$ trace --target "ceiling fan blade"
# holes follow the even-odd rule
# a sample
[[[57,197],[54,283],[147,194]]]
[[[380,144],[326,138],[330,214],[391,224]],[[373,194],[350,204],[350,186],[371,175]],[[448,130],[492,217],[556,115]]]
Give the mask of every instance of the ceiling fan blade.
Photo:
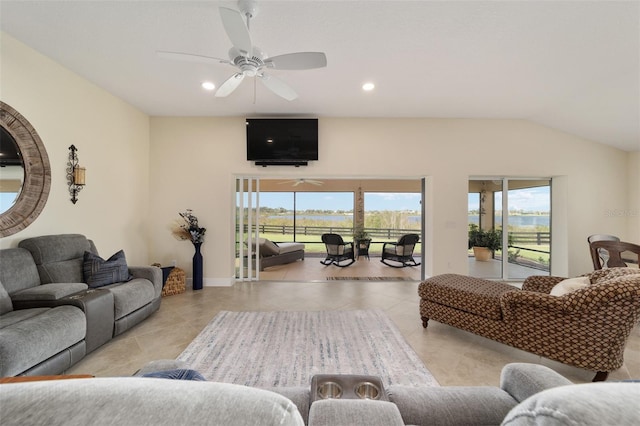
[[[302,70],[326,67],[327,63],[326,55],[322,52],[298,52],[296,53],[284,54],[268,58],[264,60],[265,63],[268,67],[286,70]]]
[[[225,97],[232,93],[240,84],[243,80],[245,76],[241,73],[236,73],[226,80],[219,88],[214,95],[217,97]]]
[[[266,87],[274,93],[283,98],[289,101],[295,100],[298,96],[296,92],[288,85],[281,80],[269,75],[263,73],[258,75],[258,76]]]
[[[186,53],[165,51],[156,51],[158,56],[164,59],[177,60],[182,61],[197,62],[213,64],[224,63],[231,64],[230,60],[218,58]]]
[[[251,55],[252,51],[252,43],[249,31],[243,19],[242,15],[239,11],[223,7],[219,7],[222,22],[226,32],[233,46],[240,51],[242,55],[247,56]]]

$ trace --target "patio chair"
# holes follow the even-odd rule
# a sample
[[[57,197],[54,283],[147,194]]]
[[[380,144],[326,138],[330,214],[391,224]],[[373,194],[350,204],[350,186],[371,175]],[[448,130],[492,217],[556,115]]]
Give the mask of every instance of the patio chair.
[[[617,237],[612,235],[604,234],[592,234],[587,239],[589,246],[592,242],[599,241],[614,241],[618,242],[621,240]],[[606,264],[608,259],[608,254],[606,250],[602,249],[598,249],[597,251],[600,261],[602,265]],[[597,269],[595,261],[593,261],[594,269]]]
[[[419,241],[420,238],[418,234],[406,234],[399,238],[396,243],[386,243],[383,245],[381,262],[388,266],[399,268],[410,266],[417,266],[421,264],[415,261],[413,257],[413,253],[415,246]],[[392,261],[400,264],[395,264],[387,263],[387,261]]]
[[[333,264],[340,267],[346,267],[355,262],[353,242],[345,243],[340,235],[331,233],[321,235],[322,241],[326,247],[327,255],[325,259],[320,261],[323,265],[328,265]],[[349,261],[349,263],[343,264],[339,263],[343,261]]]
[[[640,262],[640,245],[626,242],[608,240],[602,240],[600,241],[595,241],[590,243],[590,248],[594,269],[595,270],[599,270],[604,268],[627,267],[627,262],[637,264]],[[630,252],[635,254],[635,259],[631,259],[626,256],[623,260],[622,252]],[[606,252],[606,261],[602,261],[601,252]]]

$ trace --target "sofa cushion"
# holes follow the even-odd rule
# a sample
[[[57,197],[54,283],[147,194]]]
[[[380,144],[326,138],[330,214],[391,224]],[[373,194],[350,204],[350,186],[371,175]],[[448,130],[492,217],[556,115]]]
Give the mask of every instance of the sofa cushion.
[[[7,327],[18,322],[23,321],[41,314],[42,313],[51,309],[47,307],[41,307],[43,308],[20,309],[8,312],[0,317],[0,329]]]
[[[153,285],[149,280],[140,278],[135,278],[130,281],[125,283],[118,283],[105,286],[103,288],[108,290],[113,294],[114,298],[115,319],[117,320],[131,313],[153,301],[155,294],[155,290]]]
[[[124,251],[120,250],[111,256],[109,259],[105,260],[99,256],[88,251],[84,251],[83,272],[83,280],[87,283],[89,287],[94,288],[105,286],[111,284],[127,281],[131,278],[129,272]]]
[[[44,361],[84,339],[86,334],[86,318],[82,310],[74,306],[65,305],[52,308],[39,308],[14,311],[0,318],[0,322],[7,316],[22,315],[21,321],[17,321],[0,329],[0,376],[15,376]]]
[[[35,263],[29,251],[22,248],[9,248],[0,250],[0,280],[3,284],[6,291],[10,295],[17,291],[40,285],[40,277]]]
[[[590,281],[588,277],[577,277],[573,278],[569,278],[562,281],[555,285],[551,290],[550,295],[555,296],[562,296],[569,293],[589,285]]]
[[[53,300],[58,300],[62,298],[87,289],[87,285],[84,283],[51,283],[49,284],[45,284],[19,291],[12,295],[12,299],[16,301]]]
[[[279,254],[279,246],[275,243],[267,239],[263,238],[259,238],[260,251],[260,255],[264,257],[271,256]],[[255,251],[255,245],[254,248]]]
[[[41,283],[43,284],[59,282],[83,282],[82,266],[83,262],[83,256],[85,251],[94,251],[90,242],[84,235],[76,234],[63,234],[61,235],[52,235],[29,238],[21,241],[18,245],[30,251],[37,267]]]
[[[312,402],[309,412],[309,424],[316,426],[360,425],[375,426],[402,426],[405,424],[396,405],[390,402],[383,401],[348,399],[328,399]]]
[[[12,301],[1,282],[0,283],[0,316],[12,311],[13,309]]]
[[[421,283],[418,292],[421,298],[428,301],[460,310],[494,320],[502,320],[500,297],[507,292],[520,290],[515,287],[504,283],[455,274],[444,274],[432,277]]]
[[[300,251],[305,249],[305,245],[302,243],[280,243],[279,245],[278,243],[279,254],[292,253],[290,252]]]
[[[263,390],[228,383],[201,382],[132,377],[128,378],[103,378],[44,381],[11,384],[11,392],[0,392],[3,425],[8,426],[30,424],[36,419],[47,425],[82,426],[90,424],[135,425],[172,425],[247,426],[260,425],[303,426],[304,422],[294,404],[283,396]]]
[[[420,387],[401,385],[392,385],[388,388],[389,400],[397,405],[405,424],[410,425],[498,425],[504,417],[517,403],[508,393],[498,387],[486,386],[473,386]]]

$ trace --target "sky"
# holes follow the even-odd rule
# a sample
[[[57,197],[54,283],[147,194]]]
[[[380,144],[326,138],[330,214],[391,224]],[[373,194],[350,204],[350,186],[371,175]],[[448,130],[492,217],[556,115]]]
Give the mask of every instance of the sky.
[[[349,211],[353,209],[353,194],[349,192],[298,192],[296,196],[296,210],[344,210]],[[365,210],[394,210],[398,211],[409,210],[420,211],[420,193],[365,193]],[[537,211],[550,211],[550,186],[538,187],[509,191],[509,210]],[[293,209],[293,192],[274,193],[262,192],[260,196],[260,205],[264,207]],[[469,210],[478,209],[478,194],[470,194],[468,204]],[[496,202],[499,207],[502,202],[502,193],[496,193]]]
[[[330,193],[324,192],[300,192],[296,194],[296,210],[342,210],[351,211],[353,208],[353,193],[349,192],[334,192]],[[420,193],[365,193],[365,209],[370,210],[420,210]],[[274,208],[283,207],[289,209],[293,209],[293,193],[270,193],[264,192],[260,194],[260,203],[261,207],[269,207]]]
[[[529,188],[509,191],[509,210],[540,211],[551,212],[550,199],[550,186],[543,186],[541,187]],[[469,210],[478,210],[478,193],[474,194],[469,194],[468,206]],[[496,193],[496,208],[499,209],[502,203],[502,192]]]

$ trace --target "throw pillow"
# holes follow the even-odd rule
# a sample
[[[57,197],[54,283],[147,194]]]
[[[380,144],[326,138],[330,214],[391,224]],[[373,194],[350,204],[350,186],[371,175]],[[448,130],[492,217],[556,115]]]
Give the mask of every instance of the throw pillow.
[[[566,279],[560,282],[553,287],[549,295],[556,296],[561,296],[587,286],[591,283],[588,277],[577,277],[573,278]]]
[[[132,278],[129,273],[124,251],[120,250],[105,261],[99,256],[85,250],[84,257],[83,267],[84,281],[92,288],[100,287],[120,282],[128,281]]]
[[[173,370],[167,370],[149,373],[144,374],[142,377],[160,378],[168,379],[181,380],[206,381],[206,379],[198,372],[194,370],[190,369],[175,369]]]

